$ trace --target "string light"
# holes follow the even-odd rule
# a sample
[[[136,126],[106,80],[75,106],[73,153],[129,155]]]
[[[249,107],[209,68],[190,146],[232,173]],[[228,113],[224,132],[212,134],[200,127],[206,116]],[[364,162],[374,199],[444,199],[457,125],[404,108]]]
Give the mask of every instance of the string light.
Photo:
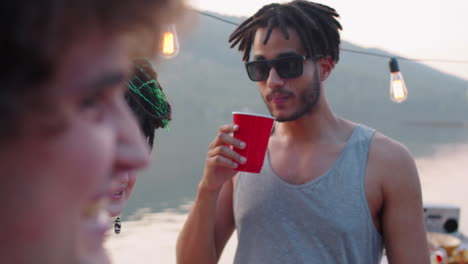
[[[376,53],[364,51],[360,51],[351,49],[344,48],[340,48],[342,51],[364,55],[377,57],[388,58],[390,59],[390,69],[391,73],[390,82],[390,94],[391,100],[395,102],[400,103],[406,100],[408,95],[408,91],[402,75],[399,69],[397,59],[413,62],[434,62],[449,63],[468,64],[468,60],[460,60],[438,59],[414,59],[401,57],[397,57]],[[240,24],[216,16],[193,8],[191,10],[201,15],[212,18],[225,23],[237,26]],[[468,89],[467,91],[467,97],[468,95]]]
[[[406,61],[421,62],[434,62],[449,63],[468,64],[468,60],[461,60],[439,59],[426,59],[410,58],[398,57],[387,55],[372,52],[362,51],[344,48],[340,48],[342,51],[359,54],[378,57],[389,58],[393,58]],[[191,8],[192,11],[204,16],[212,18],[225,23],[237,26],[239,25],[239,23],[233,22],[205,12],[195,9]]]
[[[398,62],[396,58],[391,58],[389,63],[391,75],[390,78],[390,96],[391,100],[397,103],[401,103],[407,99],[408,93],[405,82],[401,73],[399,69]]]

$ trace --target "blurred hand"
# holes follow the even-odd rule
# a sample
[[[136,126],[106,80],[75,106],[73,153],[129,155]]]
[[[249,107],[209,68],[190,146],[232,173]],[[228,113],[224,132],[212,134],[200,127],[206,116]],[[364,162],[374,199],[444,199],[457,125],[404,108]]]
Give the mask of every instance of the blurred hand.
[[[203,178],[200,184],[202,187],[212,191],[218,191],[226,181],[230,180],[237,172],[233,169],[237,168],[239,164],[243,164],[246,162],[246,158],[233,151],[232,146],[243,150],[246,146],[245,143],[231,136],[231,134],[239,129],[237,125],[230,124],[228,125],[224,125],[219,128],[219,133],[211,143],[208,150],[205,166]]]

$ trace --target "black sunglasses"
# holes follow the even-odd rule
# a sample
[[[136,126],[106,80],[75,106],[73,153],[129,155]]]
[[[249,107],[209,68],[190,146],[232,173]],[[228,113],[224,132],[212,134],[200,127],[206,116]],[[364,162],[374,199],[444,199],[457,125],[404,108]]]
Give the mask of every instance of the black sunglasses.
[[[258,60],[245,63],[245,66],[249,77],[252,81],[257,82],[264,81],[268,79],[269,73],[272,67],[274,67],[279,76],[284,79],[296,78],[302,75],[303,71],[303,62],[310,57],[308,56],[295,55],[291,56],[269,60]]]

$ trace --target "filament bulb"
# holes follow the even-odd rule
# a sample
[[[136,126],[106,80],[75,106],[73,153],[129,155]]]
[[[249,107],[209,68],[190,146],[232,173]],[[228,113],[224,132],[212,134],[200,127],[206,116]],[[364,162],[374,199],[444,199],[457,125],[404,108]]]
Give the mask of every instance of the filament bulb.
[[[393,58],[390,61],[390,69],[391,73],[390,80],[390,96],[391,100],[397,103],[400,103],[406,100],[408,96],[408,93],[405,82],[401,73],[399,70],[397,59]]]
[[[165,58],[172,58],[176,56],[179,52],[179,45],[177,33],[175,24],[171,24],[163,28],[163,31],[161,41],[161,50],[160,55]]]

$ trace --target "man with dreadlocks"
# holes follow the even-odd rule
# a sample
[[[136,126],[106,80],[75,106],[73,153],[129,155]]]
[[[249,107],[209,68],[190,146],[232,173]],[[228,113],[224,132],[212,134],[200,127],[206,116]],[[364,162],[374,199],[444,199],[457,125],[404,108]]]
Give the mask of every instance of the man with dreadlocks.
[[[239,26],[228,40],[242,52],[249,78],[258,84],[260,94],[271,114],[277,120],[271,135],[263,168],[259,175],[241,172],[237,174],[233,169],[246,160],[229,147],[242,148],[246,145],[229,135],[240,127],[224,124],[209,147],[204,173],[193,208],[179,238],[177,248],[178,263],[216,263],[233,231],[237,230],[238,244],[234,263],[242,264],[251,263],[325,263],[374,264],[380,262],[384,245],[390,263],[429,263],[428,250],[424,226],[420,182],[413,158],[404,146],[366,126],[346,120],[332,112],[325,95],[325,83],[339,59],[340,29],[337,11],[327,6],[306,1],[298,0],[283,4],[272,4],[265,6]],[[253,60],[249,60],[253,52]]]

